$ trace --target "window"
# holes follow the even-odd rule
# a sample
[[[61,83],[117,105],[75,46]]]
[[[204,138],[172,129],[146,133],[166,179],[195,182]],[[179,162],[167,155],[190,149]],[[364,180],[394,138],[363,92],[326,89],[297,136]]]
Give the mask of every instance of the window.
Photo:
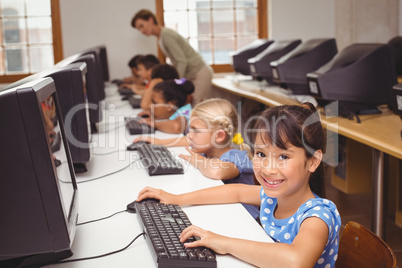
[[[163,25],[167,27],[175,30],[187,39],[192,46],[202,55],[205,61],[213,67],[215,72],[232,71],[230,53],[231,52],[248,44],[254,40],[260,38],[267,38],[267,0],[156,0],[156,5],[158,21]]]
[[[1,31],[0,40],[0,82],[5,83],[12,82],[31,74],[48,68],[54,65],[54,63],[62,59],[60,23],[59,9],[58,0],[0,0],[0,27]]]

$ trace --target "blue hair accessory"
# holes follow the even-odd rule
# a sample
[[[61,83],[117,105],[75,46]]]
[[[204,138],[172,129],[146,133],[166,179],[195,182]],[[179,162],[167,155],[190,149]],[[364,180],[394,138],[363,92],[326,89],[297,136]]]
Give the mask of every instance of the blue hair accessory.
[[[181,85],[185,83],[186,81],[186,79],[184,78],[180,78],[182,79],[174,79],[175,83],[179,85]]]

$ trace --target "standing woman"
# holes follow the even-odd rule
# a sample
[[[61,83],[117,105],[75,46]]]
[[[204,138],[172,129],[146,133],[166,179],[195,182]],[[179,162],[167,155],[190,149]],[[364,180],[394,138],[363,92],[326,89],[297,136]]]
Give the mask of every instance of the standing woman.
[[[154,14],[151,11],[142,9],[135,14],[132,20],[131,25],[143,34],[147,36],[156,36],[158,40],[158,44],[165,55],[169,58],[181,77],[185,78],[193,83],[195,88],[193,102],[194,105],[208,98],[211,89],[213,72],[211,67],[206,64],[199,53],[194,50],[185,38],[173,30],[159,25]]]

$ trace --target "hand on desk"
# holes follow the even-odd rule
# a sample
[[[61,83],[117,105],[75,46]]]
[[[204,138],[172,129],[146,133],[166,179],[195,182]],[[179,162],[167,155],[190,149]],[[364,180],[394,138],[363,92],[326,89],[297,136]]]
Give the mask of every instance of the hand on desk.
[[[191,149],[191,147],[187,147],[186,150],[191,154],[189,155],[180,154],[179,157],[187,161],[193,166],[196,168],[199,168],[198,165],[201,164],[201,166],[206,158],[207,157],[205,157],[198,153],[193,152]]]

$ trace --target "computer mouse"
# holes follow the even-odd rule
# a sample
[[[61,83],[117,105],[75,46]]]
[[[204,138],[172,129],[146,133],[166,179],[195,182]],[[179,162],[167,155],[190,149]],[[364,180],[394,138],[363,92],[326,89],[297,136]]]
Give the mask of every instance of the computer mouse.
[[[127,150],[130,151],[136,151],[138,148],[139,147],[148,142],[143,141],[139,141],[134,143],[133,143],[128,146],[127,145]]]
[[[61,161],[55,158],[53,160],[56,167],[60,166],[61,165]]]
[[[149,115],[148,114],[144,114],[139,117],[145,118],[149,118]]]

